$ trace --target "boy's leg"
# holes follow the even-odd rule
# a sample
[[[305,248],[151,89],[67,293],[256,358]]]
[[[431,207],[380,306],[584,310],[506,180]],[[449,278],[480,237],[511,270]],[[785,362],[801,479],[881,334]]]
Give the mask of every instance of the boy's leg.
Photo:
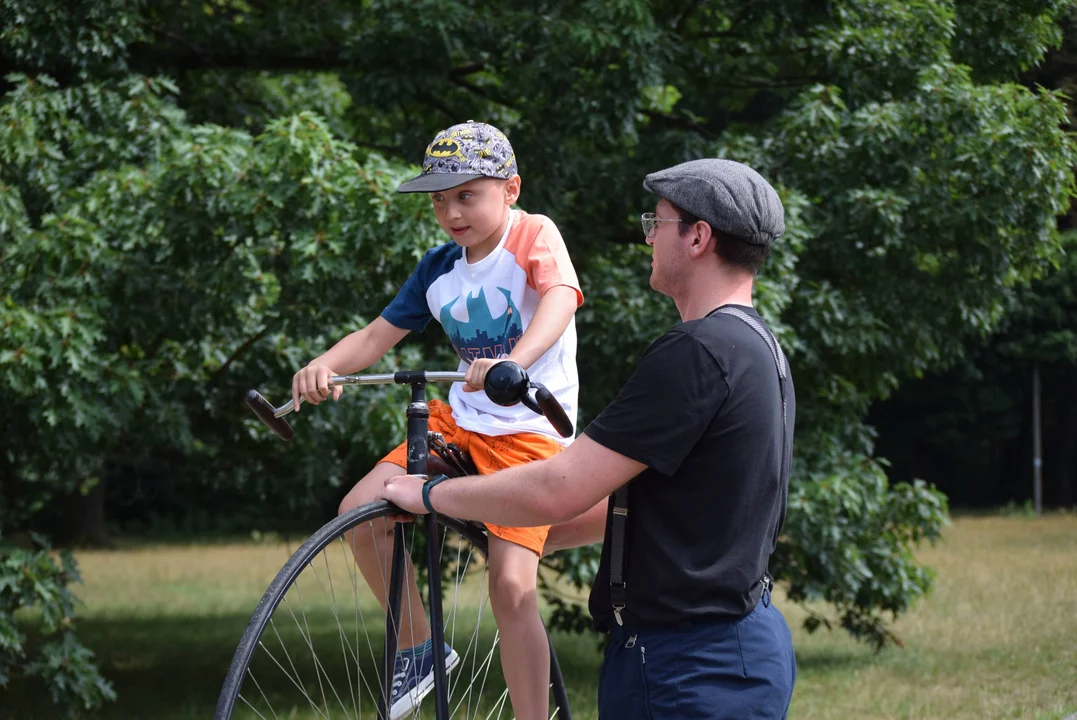
[[[500,646],[502,665],[516,720],[548,720],[550,663],[548,640],[539,614],[537,598],[537,576],[539,556],[531,550],[490,534],[489,539],[489,587],[491,604],[500,633]]]
[[[346,536],[361,573],[383,609],[386,608],[391,564],[394,542],[394,523],[382,518],[359,526],[348,532]],[[415,570],[410,559],[405,553],[406,582],[402,588],[400,615],[399,649],[413,648],[425,642],[430,636],[429,624],[417,585]],[[394,464],[382,462],[378,464],[356,484],[340,503],[338,514],[342,514],[358,506],[374,500],[378,491],[383,487],[385,479],[405,473],[404,469]]]
[[[433,688],[433,657],[428,619],[416,583],[415,568],[405,554],[406,582],[402,589],[398,651],[393,671],[390,720],[398,720],[413,715],[419,703]],[[347,535],[361,573],[384,609],[387,603],[389,572],[393,552],[395,523],[383,519],[355,528]],[[346,495],[339,508],[341,513],[373,500],[387,478],[406,473],[407,444],[403,443],[392,451]],[[452,419],[450,407],[436,400],[430,400],[429,431],[441,433],[447,442],[454,442],[459,431]],[[446,670],[451,672],[459,662],[459,655],[446,645]]]
[[[487,523],[489,548],[490,588],[491,603],[501,636],[502,665],[515,715],[519,719],[547,719],[549,704],[549,643],[538,611],[537,592],[538,565],[549,527],[511,528]],[[490,436],[474,433],[467,448],[480,473],[484,474],[554,456],[565,448],[551,437],[535,433]]]

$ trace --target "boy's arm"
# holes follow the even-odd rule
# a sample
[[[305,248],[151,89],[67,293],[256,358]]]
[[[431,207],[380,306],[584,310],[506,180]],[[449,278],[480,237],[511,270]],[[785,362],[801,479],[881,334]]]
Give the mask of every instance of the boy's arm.
[[[578,305],[578,292],[575,288],[565,285],[558,285],[548,289],[541,299],[532,320],[507,358],[527,369],[555,344],[564,333],[573,317]],[[471,391],[481,389],[488,369],[501,360],[479,359],[472,362],[467,371],[464,390]]]
[[[579,547],[603,542],[608,511],[609,497],[601,499],[598,503],[589,510],[568,521],[553,525],[549,529],[546,541],[543,547],[543,556],[547,556],[560,550]]]
[[[372,365],[379,360],[408,334],[408,330],[394,326],[382,316],[378,316],[375,320],[359,330],[350,334],[338,342],[328,351],[297,372],[293,379],[293,398],[295,413],[300,411],[300,398],[315,405],[333,395],[334,400],[340,397],[343,387],[330,387],[328,381],[331,376],[355,373]]]
[[[507,358],[527,369],[551,348],[564,333],[573,317],[578,306],[576,288],[562,285],[550,288],[542,298],[530,323],[513,349]]]

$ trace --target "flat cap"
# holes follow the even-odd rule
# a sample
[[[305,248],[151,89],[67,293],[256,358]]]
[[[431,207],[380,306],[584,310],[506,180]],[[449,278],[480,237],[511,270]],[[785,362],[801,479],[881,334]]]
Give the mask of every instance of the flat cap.
[[[742,163],[723,159],[709,158],[687,162],[646,175],[644,188],[707,222],[715,229],[757,245],[769,245],[782,235],[785,229],[783,206],[774,188],[754,170]]]

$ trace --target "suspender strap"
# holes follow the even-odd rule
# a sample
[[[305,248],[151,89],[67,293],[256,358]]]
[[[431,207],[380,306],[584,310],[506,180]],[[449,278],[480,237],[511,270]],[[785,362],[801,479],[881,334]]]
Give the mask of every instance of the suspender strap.
[[[619,625],[623,625],[622,612],[626,603],[626,585],[623,578],[624,568],[624,551],[628,510],[627,504],[628,496],[628,488],[627,483],[613,493],[613,512],[611,524],[610,595],[616,621]]]
[[[628,484],[626,483],[611,495],[613,505],[611,527],[610,578],[610,597],[617,625],[623,625],[622,613],[626,606],[626,583],[624,579],[625,563],[624,553],[628,510]],[[738,308],[726,306],[714,311],[740,319],[759,334],[771,352],[778,373],[783,412],[782,451],[780,466],[780,477],[785,478],[789,459],[786,450],[788,427],[786,390],[785,386],[788,375],[787,360],[777,340],[763,326],[759,321]],[[765,591],[769,590],[771,582],[768,571],[761,580]],[[784,510],[775,533],[774,542],[779,536],[785,519]]]
[[[717,312],[738,318],[758,333],[767,345],[775,362],[779,379],[779,385],[782,403],[782,435],[780,469],[779,477],[784,483],[791,461],[791,448],[787,453],[788,424],[787,409],[786,386],[788,375],[788,367],[786,358],[779,344],[772,334],[764,328],[759,321],[738,308],[726,306],[718,309]],[[781,515],[772,541],[776,543],[780,535],[785,519],[785,508]],[[769,584],[769,571],[764,578],[764,583]]]

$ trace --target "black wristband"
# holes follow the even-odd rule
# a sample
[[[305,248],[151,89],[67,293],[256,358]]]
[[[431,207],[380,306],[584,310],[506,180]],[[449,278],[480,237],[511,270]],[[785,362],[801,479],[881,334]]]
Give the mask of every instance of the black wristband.
[[[436,512],[431,504],[429,495],[433,487],[445,480],[449,479],[447,475],[441,474],[428,480],[423,484],[422,493],[423,504],[429,513],[434,513]]]

